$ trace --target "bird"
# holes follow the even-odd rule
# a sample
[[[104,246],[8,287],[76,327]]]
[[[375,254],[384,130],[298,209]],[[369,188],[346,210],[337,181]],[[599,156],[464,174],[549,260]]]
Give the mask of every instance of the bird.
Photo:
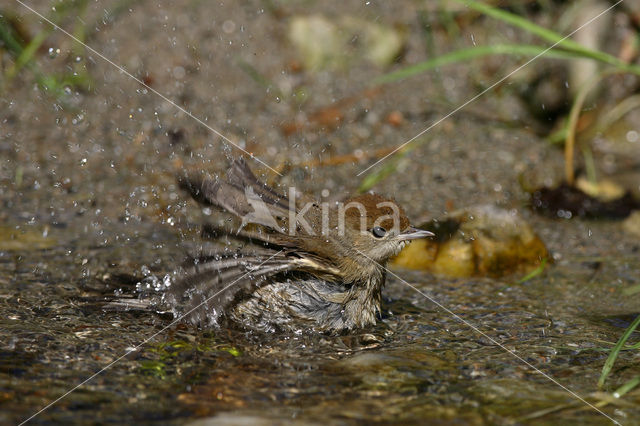
[[[222,230],[226,235],[247,241],[238,252],[218,251],[203,253],[190,260],[177,276],[150,304],[158,311],[170,312],[177,318],[183,318],[199,327],[220,327],[230,321],[244,328],[266,332],[298,332],[308,330],[331,334],[338,334],[374,325],[381,312],[381,293],[385,282],[387,261],[412,240],[434,236],[431,232],[412,227],[403,209],[391,198],[368,192],[349,198],[342,202],[320,202],[292,188],[282,193],[256,178],[245,159],[241,157],[233,161],[224,178],[184,176],[179,178],[179,185],[203,206],[214,207],[232,214],[242,222],[237,230]]]

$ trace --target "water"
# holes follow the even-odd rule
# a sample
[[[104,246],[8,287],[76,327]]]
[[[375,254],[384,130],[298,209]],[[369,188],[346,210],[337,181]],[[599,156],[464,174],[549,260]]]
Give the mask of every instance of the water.
[[[0,326],[3,422],[16,422],[24,419],[126,353],[124,358],[35,418],[35,422],[57,421],[144,422],[160,419],[182,423],[190,419],[218,415],[234,423],[243,419],[314,422],[359,420],[389,422],[416,421],[426,418],[447,422],[508,424],[532,416],[537,423],[579,422],[602,425],[608,421],[504,349],[508,349],[591,402],[606,353],[597,349],[610,346],[630,321],[634,303],[620,296],[621,281],[635,279],[639,266],[636,256],[620,254],[610,258],[568,252],[542,276],[518,286],[513,279],[442,279],[414,271],[394,271],[406,281],[481,331],[477,332],[398,279],[391,276],[385,290],[385,316],[376,327],[336,338],[302,331],[288,335],[266,335],[236,330],[199,330],[181,324],[168,327],[172,319],[148,313],[107,312],[81,299],[96,295],[113,274],[140,271],[143,265],[152,265],[156,272],[176,263],[175,251],[182,238],[167,226],[139,225],[134,241],[121,234],[117,243],[71,239],[82,219],[63,227],[51,229],[44,240],[55,239],[56,246],[29,247],[3,251],[0,263]],[[605,412],[621,421],[640,414],[633,393],[624,398],[624,405],[605,407]],[[635,354],[628,352],[618,364],[609,388],[633,376]],[[547,222],[549,234],[561,227],[565,236],[578,238],[585,225],[577,222]],[[594,235],[603,235],[599,230],[609,224],[588,224]],[[159,331],[162,331],[136,351],[128,352]],[[608,240],[592,244],[602,251]],[[104,230],[107,237],[119,226]],[[487,336],[505,347],[497,347]]]
[[[384,319],[372,328],[333,338],[301,331],[290,335],[261,335],[233,329],[199,330],[151,313],[104,312],[93,300],[102,293],[114,294],[134,288],[144,266],[152,276],[163,277],[179,266],[187,252],[198,245],[202,218],[223,226],[225,222],[214,210],[203,215],[178,189],[175,176],[185,170],[216,173],[226,169],[229,157],[240,153],[88,51],[79,55],[62,33],[53,32],[36,58],[42,71],[66,73],[78,55],[90,64],[91,85],[83,91],[73,87],[74,104],[57,101],[36,88],[30,71],[19,74],[0,100],[0,424],[22,422],[103,368],[107,369],[32,419],[32,423],[196,423],[213,416],[224,423],[364,423],[557,424],[610,424],[609,420],[496,344],[492,339],[592,403],[604,401],[596,386],[607,352],[638,312],[637,298],[623,293],[640,282],[639,239],[624,231],[620,223],[538,218],[529,213],[519,179],[553,182],[562,174],[562,153],[530,130],[527,112],[506,85],[496,97],[491,92],[427,133],[376,191],[396,198],[415,223],[473,204],[494,203],[523,212],[556,259],[539,278],[517,285],[518,276],[499,279],[445,279],[414,271],[393,271],[422,293],[390,275],[384,293]],[[385,71],[365,64],[340,73],[281,72],[294,53],[284,38],[287,22],[277,10],[267,10],[254,20],[256,7],[239,8],[232,1],[212,8],[205,2],[166,2],[161,10],[153,2],[139,2],[136,7],[106,14],[103,4],[86,5],[87,42],[196,115],[233,140],[246,140],[246,150],[286,176],[265,178],[319,196],[324,189],[338,200],[355,193],[361,180],[355,176],[386,153],[423,130],[518,64],[505,57],[485,72],[466,63],[446,69],[444,80],[436,73],[405,80],[373,94],[363,90]],[[362,19],[409,23],[406,61],[424,60],[424,33],[411,27],[419,14],[414,1],[392,9],[360,2],[343,2],[331,14],[353,14]],[[234,64],[243,58],[279,86],[308,94],[303,105],[282,98],[278,104]],[[622,424],[635,424],[640,415],[640,393],[635,390],[601,409]],[[609,393],[640,373],[637,351],[623,353],[605,387]],[[345,119],[336,129],[309,124],[305,118],[338,104]],[[211,33],[211,23],[230,20],[245,29],[233,33],[233,46]],[[480,19],[471,30],[478,41],[488,33],[504,34],[507,27]],[[327,12],[324,3],[305,2],[286,10],[291,15]],[[162,26],[188,12],[187,33],[167,35]],[[431,33],[441,52],[451,50],[446,30]],[[400,127],[389,126],[383,119],[396,109],[406,120]],[[304,125],[296,135],[286,137],[282,125],[301,119]],[[486,334],[481,334],[431,302],[422,292]],[[181,67],[185,74],[179,85],[164,73]],[[37,32],[40,22],[31,15],[24,27]],[[609,169],[627,166],[634,155],[624,155],[625,161],[608,164]],[[354,154],[354,162],[321,162]],[[252,168],[268,172],[260,163],[250,162]]]

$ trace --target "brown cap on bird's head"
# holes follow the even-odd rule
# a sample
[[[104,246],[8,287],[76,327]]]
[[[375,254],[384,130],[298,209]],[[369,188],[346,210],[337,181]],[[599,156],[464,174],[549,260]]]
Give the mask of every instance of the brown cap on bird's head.
[[[357,223],[364,216],[366,219],[366,228],[370,229],[375,226],[379,226],[389,231],[397,225],[398,231],[402,231],[410,226],[410,222],[403,208],[399,205],[391,198],[387,198],[377,194],[367,193],[350,198],[344,202],[344,213],[346,220],[353,223]]]

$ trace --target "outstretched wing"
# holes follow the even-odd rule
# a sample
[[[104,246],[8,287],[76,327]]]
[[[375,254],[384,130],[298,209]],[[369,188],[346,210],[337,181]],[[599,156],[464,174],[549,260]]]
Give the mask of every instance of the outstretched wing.
[[[203,204],[212,205],[225,210],[237,216],[243,220],[243,224],[250,223],[260,224],[278,232],[282,232],[281,226],[277,223],[279,219],[289,219],[289,199],[283,194],[279,194],[273,189],[264,183],[260,182],[250,170],[244,159],[240,158],[234,161],[228,171],[225,180],[208,177],[204,179],[193,176],[180,177],[179,182],[181,187],[189,192],[195,200]]]
[[[221,317],[235,302],[249,295],[267,279],[277,274],[295,271],[308,272],[318,276],[337,277],[340,272],[332,267],[310,257],[305,257],[286,251],[261,250],[250,254],[243,254],[240,258],[232,255],[203,257],[196,260],[193,265],[184,269],[183,276],[174,283],[163,296],[162,305],[171,306],[175,316],[183,317],[198,325],[218,325]]]

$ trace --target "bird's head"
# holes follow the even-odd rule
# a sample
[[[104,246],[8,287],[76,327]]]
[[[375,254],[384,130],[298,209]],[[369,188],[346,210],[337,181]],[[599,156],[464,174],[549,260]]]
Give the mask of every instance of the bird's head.
[[[340,230],[340,217],[344,215],[344,236],[338,240],[346,246],[350,247],[356,254],[384,265],[389,258],[399,253],[411,240],[433,236],[431,232],[417,229],[411,226],[404,210],[392,199],[375,194],[367,193],[349,199],[338,208],[338,229]]]

